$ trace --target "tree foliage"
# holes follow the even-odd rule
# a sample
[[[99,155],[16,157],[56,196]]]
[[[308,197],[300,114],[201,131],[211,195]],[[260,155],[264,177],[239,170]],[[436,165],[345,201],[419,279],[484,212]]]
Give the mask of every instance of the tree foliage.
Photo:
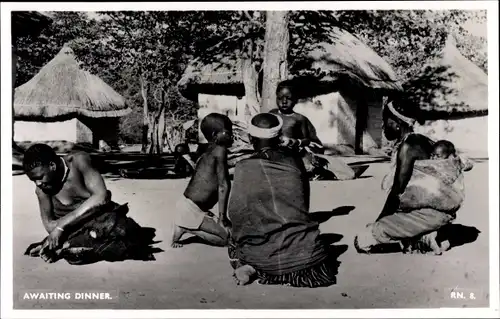
[[[124,96],[134,109],[133,113],[123,119],[120,128],[123,140],[137,142],[143,123],[156,129],[162,116],[167,126],[178,127],[182,121],[196,117],[196,106],[182,97],[175,88],[178,81],[185,71],[188,64],[197,61],[206,63],[244,59],[251,73],[250,78],[259,86],[259,76],[262,72],[264,57],[265,11],[116,11],[95,13],[91,16],[82,12],[52,12],[53,24],[42,32],[36,41],[28,37],[20,39],[17,45],[20,58],[16,85],[20,85],[29,79],[59,51],[62,45],[69,42],[83,66],[99,76]],[[310,51],[322,43],[335,41],[328,32],[335,26],[345,29],[358,37],[382,57],[387,60],[410,93],[426,95],[423,80],[415,82],[427,65],[440,51],[448,35],[453,34],[457,41],[457,47],[469,59],[487,71],[486,39],[469,34],[461,25],[471,18],[483,22],[486,18],[485,12],[448,10],[444,11],[412,10],[369,11],[357,10],[353,11],[294,11],[289,13],[289,45],[288,56],[289,68],[292,74],[301,69],[301,63]],[[138,122],[141,112],[147,114],[145,123]],[[262,103],[257,89],[254,103]],[[436,80],[437,76],[428,83]]]

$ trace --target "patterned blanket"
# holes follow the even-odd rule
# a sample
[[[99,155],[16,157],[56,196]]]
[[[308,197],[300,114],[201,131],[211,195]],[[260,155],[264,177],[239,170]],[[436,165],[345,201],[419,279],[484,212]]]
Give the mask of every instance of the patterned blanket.
[[[86,221],[83,225],[67,234],[61,247],[55,250],[50,251],[44,247],[47,237],[40,242],[33,243],[26,249],[25,254],[34,257],[42,257],[45,261],[54,262],[64,258],[68,263],[76,265],[88,264],[100,261],[121,261],[126,259],[145,260],[154,260],[153,251],[150,246],[154,237],[154,229],[142,228],[132,219],[126,216],[129,207],[125,204],[121,205],[110,202],[104,206],[97,208],[98,212],[91,220]],[[78,201],[69,207],[62,205],[58,200],[53,200],[56,219],[78,206]]]

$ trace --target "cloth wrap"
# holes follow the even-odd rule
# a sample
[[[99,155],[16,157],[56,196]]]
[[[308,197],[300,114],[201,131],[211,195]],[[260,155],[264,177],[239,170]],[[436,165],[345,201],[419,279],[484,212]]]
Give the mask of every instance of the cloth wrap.
[[[442,212],[453,213],[457,211],[461,206],[465,197],[465,189],[463,172],[464,168],[470,169],[472,165],[469,161],[460,157],[451,156],[447,159],[421,160],[415,161],[413,172],[409,182],[405,190],[400,196],[400,210],[405,211],[410,211],[416,209],[431,208]],[[381,188],[389,192],[394,181],[395,167],[394,163],[391,172],[384,177]]]
[[[61,248],[51,251],[47,249],[41,250],[47,238],[39,242],[31,244],[24,254],[36,257],[46,256],[53,262],[64,258],[68,263],[76,265],[93,263],[99,261],[121,261],[126,259],[147,260],[154,260],[150,247],[153,242],[154,230],[140,227],[133,219],[126,216],[128,209],[127,203],[122,205],[109,201],[108,203],[95,209],[98,211],[92,218],[75,230],[64,230],[70,234],[63,234],[64,242]],[[52,200],[55,218],[59,219],[79,207],[86,199],[77,197],[71,205],[64,205],[53,196]],[[108,190],[108,198],[112,196]]]
[[[229,258],[240,260],[240,264],[250,264],[259,274],[259,282],[266,284],[285,284],[303,287],[314,287],[332,284],[335,279],[332,267],[327,263],[328,257],[327,247],[319,240],[319,224],[311,220],[308,214],[309,202],[309,184],[300,158],[286,155],[284,151],[269,150],[260,152],[236,165],[233,185],[228,208],[228,216],[232,223],[232,241],[234,245]]]

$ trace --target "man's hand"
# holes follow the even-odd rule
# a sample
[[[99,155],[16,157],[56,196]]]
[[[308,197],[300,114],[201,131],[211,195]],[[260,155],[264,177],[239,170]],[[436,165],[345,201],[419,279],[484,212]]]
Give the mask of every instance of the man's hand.
[[[61,244],[61,240],[63,233],[63,231],[59,228],[55,227],[52,231],[47,238],[46,243],[44,248],[46,248],[50,250],[54,250],[58,248]]]

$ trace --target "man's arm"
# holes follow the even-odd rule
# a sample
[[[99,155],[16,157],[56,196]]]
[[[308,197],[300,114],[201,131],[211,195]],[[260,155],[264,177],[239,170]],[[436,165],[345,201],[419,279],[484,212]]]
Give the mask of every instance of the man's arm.
[[[76,209],[57,221],[57,227],[61,227],[63,229],[79,224],[83,220],[87,218],[91,214],[96,212],[95,208],[105,204],[108,200],[107,195],[107,190],[103,179],[101,175],[92,165],[90,156],[87,154],[79,154],[74,157],[74,166],[82,175],[83,181],[88,190],[92,195]]]
[[[38,200],[42,223],[47,232],[51,233],[56,226],[56,222],[54,218],[52,201],[50,196],[45,193],[39,188],[37,187],[35,192],[37,196]]]
[[[227,150],[222,147],[217,147],[215,153],[216,164],[216,168],[218,183],[218,187],[219,195],[218,199],[219,207],[219,215],[222,222],[225,223],[227,220],[227,206],[231,187],[229,173],[227,155]]]

